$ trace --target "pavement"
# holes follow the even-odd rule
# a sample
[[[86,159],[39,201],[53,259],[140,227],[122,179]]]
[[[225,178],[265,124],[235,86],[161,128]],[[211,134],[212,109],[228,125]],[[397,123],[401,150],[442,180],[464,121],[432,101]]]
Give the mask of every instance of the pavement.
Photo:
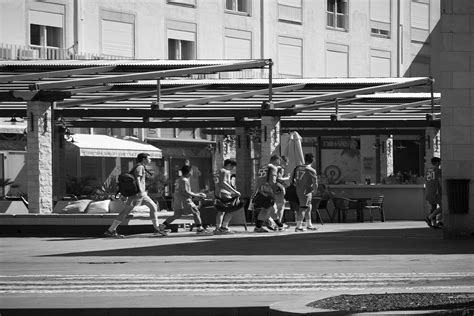
[[[335,313],[332,311],[318,311],[304,307],[306,303],[327,297],[342,294],[418,292],[424,293],[441,292],[474,292],[474,244],[472,239],[443,240],[442,230],[429,229],[423,221],[388,221],[390,222],[325,224],[316,231],[297,233],[293,229],[279,233],[254,233],[252,225],[247,232],[242,226],[235,226],[236,233],[231,235],[201,235],[181,229],[167,237],[156,237],[149,233],[132,234],[123,239],[111,239],[92,237],[0,237],[0,315],[187,315],[290,315]]]

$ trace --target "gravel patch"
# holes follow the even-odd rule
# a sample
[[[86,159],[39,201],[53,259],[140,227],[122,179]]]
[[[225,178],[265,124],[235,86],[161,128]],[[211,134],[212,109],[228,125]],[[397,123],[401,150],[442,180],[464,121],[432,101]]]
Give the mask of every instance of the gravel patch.
[[[474,315],[474,293],[387,293],[383,294],[338,295],[309,303],[307,306],[315,308],[336,310],[350,312],[373,312],[388,311],[411,310],[430,310],[455,309],[463,311],[461,315]]]

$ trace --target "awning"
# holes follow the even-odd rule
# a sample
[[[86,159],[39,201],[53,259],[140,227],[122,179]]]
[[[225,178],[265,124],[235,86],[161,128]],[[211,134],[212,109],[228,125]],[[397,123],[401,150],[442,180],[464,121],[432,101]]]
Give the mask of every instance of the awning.
[[[121,138],[104,135],[73,134],[71,139],[67,142],[67,146],[76,146],[79,150],[79,155],[82,157],[111,157],[132,158],[136,158],[139,153],[149,153],[151,158],[162,158],[162,151],[158,148],[147,143],[141,142],[132,138]]]

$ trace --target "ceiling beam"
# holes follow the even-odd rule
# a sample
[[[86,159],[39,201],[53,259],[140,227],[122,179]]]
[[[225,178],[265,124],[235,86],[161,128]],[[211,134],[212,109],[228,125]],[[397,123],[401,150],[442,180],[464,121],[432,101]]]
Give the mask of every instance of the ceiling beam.
[[[85,108],[60,108],[55,109],[55,113],[63,117],[80,117],[84,118],[103,117],[138,117],[161,118],[172,118],[174,117],[187,119],[191,118],[208,117],[219,117],[223,118],[246,117],[277,116],[290,116],[294,114],[293,110],[289,109],[271,109],[263,111],[259,108],[251,109],[208,109],[204,110],[200,109],[159,109],[153,110],[147,109],[125,108],[118,109],[116,108],[89,109]]]
[[[169,103],[165,103],[164,106],[170,108],[175,108],[184,107],[187,105],[200,105],[218,101],[227,101],[238,98],[248,98],[257,95],[267,95],[271,89],[261,89],[259,90],[254,90],[238,93],[224,95],[204,98],[174,102]],[[304,88],[306,84],[299,84],[295,85],[291,85],[274,88],[272,88],[272,93],[279,92],[283,92],[299,90]]]
[[[434,127],[440,127],[440,120],[435,120],[431,121],[427,120],[412,120],[408,121],[398,120],[376,120],[372,119],[364,120],[351,120],[331,121],[328,117],[328,120],[281,120],[281,129],[291,129],[295,130],[307,128],[311,128],[315,129],[322,128],[345,128],[349,129],[362,128],[411,128]]]
[[[116,67],[115,65],[112,66],[91,67],[87,67],[65,70],[55,71],[36,73],[29,74],[11,75],[13,76],[0,77],[0,83],[10,83],[16,81],[33,81],[40,80],[48,78],[57,78],[68,77],[76,75],[86,75],[96,74],[113,71]]]
[[[422,135],[424,132],[424,128],[416,129],[383,129],[379,128],[365,129],[329,129],[326,128],[322,129],[301,129],[297,130],[300,135],[304,137],[321,136],[349,136],[372,135]],[[222,129],[214,129],[209,128],[200,130],[202,133],[208,135],[235,135],[235,129],[224,128]],[[281,132],[282,134],[291,132],[296,130],[294,129],[282,129]]]
[[[295,120],[296,121],[285,121],[281,123],[281,131],[300,131],[303,133],[314,131],[319,131],[323,134],[332,135],[331,132],[340,133],[343,135],[347,135],[360,133],[360,130],[369,130],[378,129],[380,134],[399,133],[407,133],[412,134],[407,130],[422,130],[427,127],[435,127],[440,128],[440,120],[428,121],[390,121],[384,122],[372,120],[362,121],[319,121],[303,122]],[[68,126],[73,127],[98,127],[121,128],[224,128],[247,127],[260,127],[260,119],[250,120],[193,120],[173,119],[165,121],[151,121],[135,120],[123,121],[103,119],[91,120],[71,120],[65,118]],[[335,132],[338,129],[344,129],[340,132]]]
[[[420,101],[409,103],[404,103],[406,104],[388,106],[376,109],[367,110],[363,111],[349,113],[343,114],[338,115],[338,119],[349,119],[361,116],[367,116],[380,113],[385,113],[390,112],[396,110],[400,110],[404,109],[420,107],[424,105],[431,104],[431,100],[422,100],[424,101]],[[440,99],[434,99],[435,103],[439,104]]]
[[[269,61],[267,60],[255,60],[253,61],[234,63],[225,65],[205,66],[185,68],[170,70],[155,71],[127,74],[103,76],[92,78],[84,78],[60,81],[37,83],[30,85],[30,90],[43,90],[58,89],[75,86],[99,85],[107,83],[118,82],[130,82],[140,80],[146,80],[161,79],[167,77],[176,77],[185,76],[193,74],[204,74],[257,68],[262,68],[268,65]]]
[[[207,121],[203,120],[199,121],[182,121],[176,120],[156,122],[152,121],[148,122],[138,121],[121,121],[99,120],[72,120],[70,121],[66,119],[67,126],[80,128],[91,127],[116,128],[209,128],[213,127],[217,128],[250,127],[260,126],[260,120],[252,121],[241,121],[237,122],[233,120],[226,121],[222,120],[218,121]]]
[[[57,103],[57,107],[62,107],[66,108],[85,104],[95,104],[104,103],[110,101],[114,101],[127,100],[133,98],[140,98],[153,96],[158,94],[156,89],[152,90],[132,93],[127,93],[110,96],[91,98],[74,99],[62,101]],[[189,86],[184,86],[162,89],[160,94],[172,94],[178,92],[194,91],[195,90],[207,87],[209,85],[193,85]]]
[[[71,97],[71,93],[67,91],[36,91],[14,90],[4,91],[0,92],[0,102],[12,102],[33,101],[37,101],[52,102],[61,101],[67,98]]]
[[[63,90],[61,91],[69,92],[73,95],[76,95],[82,93],[92,93],[110,90],[111,89],[113,88],[113,85],[102,85],[100,86],[93,86],[89,87],[77,88]]]
[[[394,83],[376,86],[362,88],[358,89],[348,90],[342,92],[330,93],[322,95],[277,102],[275,103],[275,107],[284,107],[293,106],[297,112],[311,110],[314,108],[318,108],[318,104],[314,104],[319,101],[336,100],[334,99],[353,97],[359,94],[366,94],[383,91],[389,91],[389,90],[406,88],[421,85],[426,85],[430,83],[432,79],[428,78],[423,78],[421,79],[408,80],[401,83]],[[304,105],[296,106],[299,104],[313,104],[315,105]]]

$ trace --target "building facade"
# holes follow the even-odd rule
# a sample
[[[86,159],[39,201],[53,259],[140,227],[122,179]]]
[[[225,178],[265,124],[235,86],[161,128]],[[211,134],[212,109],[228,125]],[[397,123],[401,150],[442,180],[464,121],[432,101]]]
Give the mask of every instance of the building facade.
[[[94,1],[76,0],[40,1],[26,0],[22,1],[2,0],[0,4],[1,23],[0,28],[0,59],[76,59],[99,58],[162,59],[255,59],[272,58],[275,63],[274,76],[289,77],[376,77],[427,76],[438,77],[437,66],[440,57],[436,52],[441,40],[437,28],[440,16],[440,0],[369,0],[359,1],[339,0],[319,1],[297,0],[165,0],[155,1],[133,0],[102,0]]]
[[[176,59],[181,60],[204,59],[255,59],[272,58],[274,64],[272,76],[279,78],[352,77],[381,77],[424,76],[439,77],[439,36],[440,0],[369,0],[361,1],[339,0],[318,1],[300,0],[171,0],[149,1],[101,0],[97,1],[75,0],[37,1],[0,0],[0,58],[29,60],[82,59]],[[171,176],[175,166],[182,165],[186,156],[203,170],[211,170],[209,144],[212,137],[192,128],[128,129],[87,128],[76,132],[125,136],[134,135],[163,149],[165,171]],[[395,162],[395,169],[421,174],[424,162],[420,138],[400,134],[393,139],[395,147],[409,156],[417,155],[419,159],[411,160],[401,155]],[[342,149],[333,147],[333,138],[304,138],[305,151],[316,150],[320,159],[331,159],[331,153]],[[244,73],[245,77],[268,77],[268,72],[250,71]],[[221,78],[238,77],[242,73],[225,73],[217,76]],[[396,166],[397,161],[414,162],[413,166]],[[352,144],[354,139],[339,139],[336,143]],[[183,140],[180,151],[174,145],[176,139]],[[439,81],[435,80],[434,88],[439,92]],[[357,182],[362,177],[358,174],[351,179]],[[431,130],[433,140],[439,133]],[[320,148],[313,148],[315,143],[321,144]],[[319,165],[320,173],[325,168]],[[375,140],[365,142],[372,144]]]

